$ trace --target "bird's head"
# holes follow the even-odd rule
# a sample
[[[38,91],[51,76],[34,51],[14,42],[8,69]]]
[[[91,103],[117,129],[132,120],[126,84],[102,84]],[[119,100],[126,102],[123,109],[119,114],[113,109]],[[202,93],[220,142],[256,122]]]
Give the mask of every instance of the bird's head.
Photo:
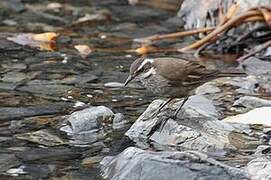
[[[154,60],[152,59],[138,58],[131,64],[130,69],[130,73],[127,79],[124,84],[125,87],[130,81],[131,81],[136,78],[140,78],[139,79],[150,77],[149,76],[156,73],[155,69],[153,65]]]

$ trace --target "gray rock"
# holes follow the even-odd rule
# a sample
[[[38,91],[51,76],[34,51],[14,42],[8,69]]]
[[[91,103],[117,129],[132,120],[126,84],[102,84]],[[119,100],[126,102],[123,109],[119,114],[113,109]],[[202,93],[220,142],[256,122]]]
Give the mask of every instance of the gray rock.
[[[15,90],[17,86],[17,85],[18,84],[14,83],[0,82],[0,90]]]
[[[19,166],[21,164],[18,158],[15,158],[17,157],[13,154],[9,154],[1,153],[0,158],[0,172],[4,172],[13,167]]]
[[[43,148],[33,148],[33,147],[30,149],[28,149],[24,151],[17,154],[16,156],[25,162],[29,162],[38,161],[39,163],[44,162],[51,163],[55,161],[63,161],[76,159],[81,156],[79,153],[74,152],[71,150],[67,148],[63,147],[59,147]]]
[[[129,122],[124,115],[120,113],[116,113],[114,116],[113,123],[113,129],[120,129],[128,126],[126,125],[129,125]]]
[[[241,114],[223,119],[224,122],[236,123],[251,124],[261,124],[267,126],[271,126],[271,120],[270,122],[271,112],[271,107],[259,107],[261,108],[256,108],[244,114]]]
[[[16,119],[20,118],[33,116],[44,115],[55,114],[61,112],[66,108],[70,106],[70,104],[68,103],[53,103],[55,104],[40,105],[21,107],[0,107],[0,111],[1,117],[0,115],[0,120],[9,120]]]
[[[52,95],[59,96],[63,96],[63,94],[67,94],[67,92],[73,89],[75,89],[74,87],[65,85],[55,84],[31,84],[23,86],[22,86],[18,88],[19,91],[30,92],[30,93],[39,94]]]
[[[255,57],[251,57],[247,59],[240,63],[240,68],[244,70],[245,73],[249,75],[262,76],[267,76],[271,77],[271,70],[270,72],[271,66],[271,61],[267,61],[261,60]]]
[[[115,82],[107,82],[109,83],[105,83],[104,86],[107,87],[115,88],[124,87],[124,84],[123,83]]]
[[[72,141],[70,141],[70,143],[75,144],[80,144],[85,145],[93,143],[104,138],[104,131],[102,126],[102,122],[107,121],[111,121],[114,115],[112,111],[108,108],[104,106],[99,106],[97,107],[93,107],[87,108],[83,110],[72,113],[67,119],[67,120],[69,124],[65,126],[64,126],[60,129],[65,132],[72,137]]]
[[[35,143],[36,143],[47,146],[53,146],[60,145],[64,144],[64,141],[62,139],[55,135],[51,133],[47,130],[45,130],[41,129],[43,130],[38,130],[38,131],[15,135],[16,138],[19,139],[29,141]]]
[[[223,154],[225,148],[234,148],[229,140],[229,135],[232,131],[243,133],[249,132],[248,127],[241,126],[239,127],[218,120],[219,114],[211,101],[200,95],[194,95],[196,96],[191,96],[178,115],[176,120],[174,120],[169,117],[170,112],[166,111],[161,112],[158,116],[152,118],[152,115],[157,109],[162,102],[161,100],[157,100],[150,104],[146,111],[142,114],[126,133],[129,138],[136,142],[141,146],[142,140],[147,140],[148,138],[161,145],[174,146],[178,146],[196,150],[200,150],[205,152]],[[164,128],[160,130],[152,130],[162,121],[166,121]],[[176,109],[180,105],[181,101],[171,106],[170,109]]]
[[[221,92],[221,89],[210,83],[206,83],[204,84],[201,86],[200,86],[197,88],[195,93],[201,95],[208,94],[212,94]]]
[[[140,149],[132,147],[129,147],[120,154],[115,157],[104,158],[100,164],[102,165],[102,176],[107,179],[114,180],[141,180],[139,179],[154,180],[158,179],[162,180],[199,179],[217,179],[219,176],[219,179],[246,179],[246,175],[244,171],[240,169],[234,168],[218,162],[204,154],[197,152],[190,151],[190,152],[167,151],[159,152],[154,152]]]
[[[234,109],[234,110],[243,112],[254,109],[254,108],[266,106],[271,106],[271,102],[270,100],[266,100],[261,98],[250,96],[244,96],[235,101],[233,105]]]
[[[249,162],[246,167],[246,170],[252,180],[258,180],[271,179],[271,173],[270,175],[271,167],[271,159],[270,161],[271,153],[271,146],[266,146],[262,145],[258,147],[255,153],[256,157],[256,158]]]

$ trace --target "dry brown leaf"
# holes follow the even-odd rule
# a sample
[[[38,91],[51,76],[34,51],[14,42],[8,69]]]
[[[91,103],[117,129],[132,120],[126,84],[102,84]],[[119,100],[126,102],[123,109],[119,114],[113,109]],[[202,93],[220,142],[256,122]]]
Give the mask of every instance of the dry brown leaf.
[[[271,26],[271,12],[264,8],[260,8],[261,11],[264,17],[266,23],[270,28]]]
[[[38,34],[34,34],[33,33],[32,38],[34,41],[47,42],[51,42],[55,41],[58,35],[57,33],[53,32],[50,32],[46,33]]]
[[[143,46],[141,47],[136,49],[135,52],[141,55],[147,54],[151,52],[155,52],[158,50],[154,47],[150,46]]]
[[[26,45],[32,47],[38,48],[41,50],[47,50],[51,51],[55,49],[55,41],[58,35],[56,34],[58,33],[51,32],[47,32],[49,33],[36,34],[28,33],[18,34],[12,37],[8,37],[7,39],[13,42],[24,46]]]
[[[92,53],[92,49],[87,45],[75,45],[74,48],[77,49],[81,56],[81,57],[85,58],[86,57],[91,53]]]

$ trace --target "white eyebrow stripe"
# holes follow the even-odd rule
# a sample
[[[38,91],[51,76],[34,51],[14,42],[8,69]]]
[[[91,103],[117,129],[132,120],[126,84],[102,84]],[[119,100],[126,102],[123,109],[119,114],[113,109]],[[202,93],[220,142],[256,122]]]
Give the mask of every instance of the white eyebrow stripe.
[[[152,59],[147,59],[149,58],[145,59],[142,63],[137,69],[137,71],[143,68],[144,65],[148,63],[152,63],[155,61]]]
[[[144,78],[146,78],[150,76],[151,75],[156,74],[156,71],[154,67],[153,66],[150,70],[143,74],[142,75],[141,77]]]

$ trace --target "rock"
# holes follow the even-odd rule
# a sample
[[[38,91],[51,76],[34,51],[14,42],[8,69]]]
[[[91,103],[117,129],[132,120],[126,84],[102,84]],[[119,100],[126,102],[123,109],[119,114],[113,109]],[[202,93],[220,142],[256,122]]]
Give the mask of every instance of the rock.
[[[27,149],[27,150],[16,154],[16,156],[26,162],[38,161],[40,164],[41,162],[46,163],[44,162],[50,163],[59,161],[63,161],[76,159],[80,157],[81,156],[80,153],[73,152],[69,149],[64,147],[60,147],[42,148],[34,148],[32,147],[31,149]]]
[[[17,85],[18,84],[14,83],[0,82],[0,90],[15,90],[17,86]]]
[[[114,116],[113,123],[113,129],[121,129],[128,126],[126,125],[129,125],[129,122],[124,115],[120,113],[116,113]]]
[[[24,170],[25,166],[21,166],[17,168],[12,168],[7,171],[6,173],[10,175],[11,176],[17,176],[27,174]]]
[[[19,139],[29,141],[35,143],[36,143],[47,146],[53,146],[60,145],[64,144],[64,141],[57,136],[52,134],[47,130],[38,130],[38,131],[15,135],[16,138]]]
[[[87,108],[83,110],[72,113],[67,119],[67,120],[69,124],[61,128],[61,130],[65,132],[70,136],[71,136],[73,140],[72,139],[71,143],[76,144],[89,144],[99,141],[97,140],[102,140],[104,137],[104,131],[102,125],[103,122],[107,121],[111,121],[114,115],[112,111],[108,108],[104,106],[96,106],[98,107],[93,107]]]
[[[236,111],[242,112],[254,109],[255,108],[266,106],[271,106],[271,101],[269,100],[262,99],[257,97],[249,96],[244,96],[240,98],[234,102],[233,106]]]
[[[60,96],[64,94],[67,94],[68,91],[75,89],[74,87],[65,85],[55,84],[27,84],[29,85],[22,86],[18,88],[19,91],[30,92],[30,93],[39,94],[51,95]]]
[[[214,26],[218,25],[219,21],[218,17],[216,13],[218,11],[219,3],[218,4],[216,0],[209,0],[207,3],[205,0],[201,0],[192,2],[188,0],[184,0],[180,10],[179,9],[178,15],[186,24],[184,25],[185,29],[195,29],[202,28],[208,26]],[[260,6],[268,6],[271,2],[270,0],[237,0],[233,2],[235,2],[237,2],[239,6],[237,13],[238,14],[244,12],[250,8]],[[221,4],[224,11],[225,12],[227,12],[229,8],[233,3],[232,1],[228,0],[223,0]]]
[[[81,74],[65,78],[61,80],[55,82],[58,82],[56,83],[71,84],[83,84],[87,83],[92,82],[98,79],[98,77],[92,73],[91,72],[87,72],[82,74]]]
[[[38,72],[25,73],[13,71],[11,72],[9,72],[3,76],[1,80],[4,82],[8,82],[15,83],[28,79],[31,79],[35,77],[38,73]]]
[[[236,123],[251,124],[261,124],[267,126],[271,126],[271,107],[259,107],[261,108],[256,108],[244,114],[241,114],[223,119],[224,122]]]
[[[220,116],[212,102],[201,95],[196,95],[190,97],[179,113],[176,120],[170,119],[168,111],[163,111],[158,116],[152,118],[152,114],[155,112],[162,102],[161,100],[154,101],[147,109],[137,120],[125,134],[126,135],[141,146],[142,141],[149,139],[161,145],[172,146],[178,146],[190,149],[203,151],[205,152],[219,154],[221,155],[225,153],[223,149],[227,148],[232,149],[233,147],[229,138],[230,133],[234,131],[246,134],[250,129],[246,126],[232,126],[231,124],[217,120]],[[159,131],[156,127],[162,121],[166,121],[164,128]],[[169,108],[175,110],[183,102],[179,101]]]
[[[70,104],[68,103],[52,103],[54,104],[42,105],[29,106],[21,107],[0,107],[0,111],[1,117],[0,115],[0,120],[9,120],[16,119],[20,118],[33,116],[44,115],[55,114],[61,112],[66,108],[70,106]]]
[[[240,169],[234,168],[218,162],[204,154],[198,152],[188,151],[190,152],[185,151],[181,152],[177,151],[172,151],[154,152],[140,149],[132,147],[129,147],[120,154],[113,158],[112,157],[106,158],[101,162],[102,176],[107,179],[116,180],[127,180],[125,179],[135,180],[144,179],[153,180],[157,179],[162,180],[197,179],[217,179],[218,177],[221,179],[246,179],[246,175],[244,171]]]
[[[8,11],[19,12],[23,11],[25,8],[23,4],[22,4],[20,0],[1,0],[0,5],[0,9],[4,8]]]
[[[19,166],[21,163],[18,158],[15,158],[17,157],[13,154],[7,153],[1,153],[0,158],[0,172],[4,172],[13,167]]]
[[[255,153],[256,157],[256,158],[249,162],[245,168],[251,179],[254,180],[263,179],[261,180],[267,179],[271,179],[271,173],[270,175],[271,167],[271,159],[270,161],[271,153],[271,146],[268,146],[262,145],[258,147]]]
[[[249,75],[262,76],[267,76],[271,77],[271,70],[270,72],[271,66],[271,61],[265,60],[261,60],[255,57],[251,57],[241,62],[239,66],[245,73]]]
[[[218,93],[221,92],[221,89],[217,87],[216,86],[209,83],[206,83],[202,85],[197,88],[195,93],[199,95],[210,94]]]
[[[100,162],[101,160],[102,162],[103,156],[94,156],[92,157],[88,157],[83,159],[81,164],[86,167],[89,167],[93,165],[94,164],[96,164]]]
[[[116,88],[124,87],[124,84],[123,83],[115,82],[109,82],[104,84],[105,87]]]

